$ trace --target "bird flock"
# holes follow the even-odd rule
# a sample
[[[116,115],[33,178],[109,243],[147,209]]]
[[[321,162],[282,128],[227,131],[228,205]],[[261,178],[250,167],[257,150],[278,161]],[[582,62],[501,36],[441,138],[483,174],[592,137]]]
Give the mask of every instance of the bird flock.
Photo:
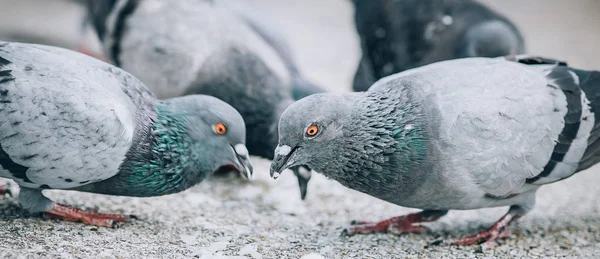
[[[51,218],[113,228],[136,217],[132,215],[107,214],[79,209],[52,201],[41,193],[47,188],[123,196],[150,197],[182,192],[212,175],[233,171],[252,181],[254,171],[250,155],[271,159],[270,175],[275,179],[288,168],[297,176],[302,200],[306,197],[312,172],[318,172],[345,186],[399,206],[422,209],[418,212],[379,221],[354,221],[342,234],[349,235],[385,232],[396,234],[428,231],[421,223],[434,222],[450,211],[509,206],[508,212],[488,229],[471,236],[433,241],[431,245],[480,245],[491,249],[499,238],[509,237],[509,225],[534,208],[536,192],[541,186],[563,180],[600,162],[600,72],[575,69],[559,59],[526,55],[524,37],[508,18],[475,1],[421,0],[351,0],[355,8],[355,24],[363,53],[355,74],[352,93],[329,93],[301,74],[285,36],[273,22],[239,0],[189,0],[171,1],[149,0],[85,0],[88,21],[101,41],[103,53],[92,57],[84,45],[77,51],[30,43],[0,42],[0,177],[11,179],[20,186],[18,201],[24,209]],[[5,185],[0,194],[11,194]]]

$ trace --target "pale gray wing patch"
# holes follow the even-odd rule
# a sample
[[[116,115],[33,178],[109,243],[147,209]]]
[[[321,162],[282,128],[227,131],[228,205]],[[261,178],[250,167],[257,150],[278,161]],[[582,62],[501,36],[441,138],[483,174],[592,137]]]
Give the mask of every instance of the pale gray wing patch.
[[[544,75],[523,65],[496,59],[471,58],[467,59],[441,62],[402,73],[382,79],[368,91],[376,91],[383,85],[400,77],[422,81],[418,84],[426,96],[431,99],[431,106],[440,114],[438,119],[432,118],[431,122],[439,132],[436,144],[441,153],[439,158],[450,175],[459,175],[470,178],[486,193],[495,197],[503,197],[517,192],[524,186],[526,179],[539,175],[550,158],[554,146],[563,127],[567,104],[563,92],[558,89],[549,87]],[[463,190],[468,193],[473,190]]]
[[[20,44],[10,44],[8,49],[1,50],[0,55],[15,62],[7,67],[16,80],[0,85],[6,93],[0,116],[3,122],[0,126],[0,143],[3,149],[15,163],[28,168],[25,177],[21,178],[12,177],[22,186],[34,188],[71,188],[92,182],[106,179],[116,174],[133,138],[135,105],[121,89],[121,78],[117,77],[100,67],[85,63],[85,59],[66,59],[62,54],[56,55],[48,48],[40,49]],[[37,61],[30,64],[31,60]]]

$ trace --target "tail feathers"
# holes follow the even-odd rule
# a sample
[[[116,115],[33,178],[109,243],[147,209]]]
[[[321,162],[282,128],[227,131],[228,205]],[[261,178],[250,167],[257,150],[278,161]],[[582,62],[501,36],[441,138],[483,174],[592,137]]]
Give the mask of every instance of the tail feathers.
[[[578,170],[584,170],[599,162],[600,162],[600,71],[587,71],[575,69],[571,69],[572,72],[576,74],[579,79],[579,86],[586,95],[586,97],[589,101],[589,105],[594,116],[595,120],[594,127],[591,132],[588,141],[588,146],[579,165]]]
[[[559,60],[537,56],[520,55],[516,56],[504,56],[506,60],[512,61],[528,65],[550,65],[562,67],[565,67],[575,81],[576,86],[585,94],[585,98],[589,101],[590,112],[594,114],[594,125],[587,142],[587,147],[579,163],[577,170],[578,171],[584,170],[600,162],[600,71],[585,70],[577,69],[568,66],[567,62]]]

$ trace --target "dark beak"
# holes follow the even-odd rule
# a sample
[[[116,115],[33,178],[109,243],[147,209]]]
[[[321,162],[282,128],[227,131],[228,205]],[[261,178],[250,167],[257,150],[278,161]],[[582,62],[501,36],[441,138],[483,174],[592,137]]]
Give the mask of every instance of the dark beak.
[[[308,183],[311,177],[312,172],[311,172],[310,168],[309,168],[305,166],[296,166],[298,167],[293,167],[292,170],[296,176],[297,177],[301,195],[301,200],[305,200],[307,193],[307,189]]]
[[[252,163],[249,158],[249,153],[245,145],[243,144],[236,144],[233,148],[237,158],[237,164],[236,166],[242,176],[249,180],[253,180],[253,167]]]
[[[289,161],[294,152],[296,148],[292,148],[287,145],[279,145],[276,149],[273,161],[271,163],[270,170],[270,174],[273,179],[277,179],[280,176],[281,172],[290,167],[290,162],[294,161]]]

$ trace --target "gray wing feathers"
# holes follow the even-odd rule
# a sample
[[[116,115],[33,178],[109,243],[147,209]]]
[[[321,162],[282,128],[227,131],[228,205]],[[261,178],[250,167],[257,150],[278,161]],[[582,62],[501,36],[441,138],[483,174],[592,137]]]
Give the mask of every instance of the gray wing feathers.
[[[21,179],[15,179],[20,185],[37,188],[41,185],[59,188],[69,188],[109,178],[118,172],[118,168],[133,139],[136,105],[131,97],[135,97],[135,86],[125,95],[122,76],[113,74],[109,65],[70,51],[49,47],[10,43],[0,47],[0,56],[12,62],[6,66],[11,72],[15,80],[0,85],[0,89],[7,92],[0,114],[0,145],[15,163],[29,168],[26,174],[28,181]]]
[[[439,153],[435,159],[450,174],[470,178],[486,193],[492,196],[502,197],[517,191],[524,185],[527,178],[533,177],[540,173],[550,158],[555,143],[564,124],[563,118],[566,113],[566,101],[561,91],[547,86],[548,82],[543,75],[523,65],[500,60],[480,58],[472,58],[440,62],[384,78],[375,83],[368,91],[377,91],[392,81],[406,80],[419,86],[426,107],[430,107],[430,122],[437,133],[431,144]]]

